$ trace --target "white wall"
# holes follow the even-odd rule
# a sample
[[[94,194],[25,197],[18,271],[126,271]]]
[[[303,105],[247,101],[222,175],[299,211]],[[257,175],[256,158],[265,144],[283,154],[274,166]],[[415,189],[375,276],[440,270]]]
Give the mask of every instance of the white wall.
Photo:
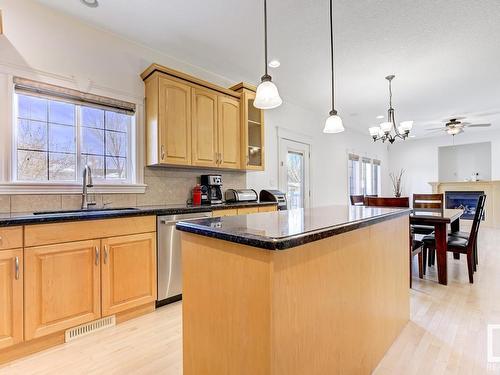
[[[438,137],[415,139],[408,140],[404,142],[397,142],[389,148],[389,171],[397,171],[402,168],[406,169],[404,190],[405,194],[431,192],[431,187],[428,182],[438,181],[439,177],[438,170],[438,147],[453,145],[453,140],[451,136],[447,135]],[[500,180],[500,130],[476,131],[466,131],[455,138],[456,145],[491,141],[491,180]]]
[[[0,132],[8,137],[12,122],[11,103],[5,99],[12,88],[12,76],[16,75],[134,102],[138,105],[138,114],[143,115],[143,105],[144,89],[139,74],[154,61],[224,86],[233,85],[237,80],[224,76],[223,68],[218,72],[209,72],[203,69],[204,61],[196,61],[189,64],[107,32],[94,28],[64,14],[56,12],[31,0],[0,0],[0,4],[4,17],[4,35],[0,37]],[[311,185],[314,204],[345,203],[347,199],[347,152],[379,158],[382,162],[382,190],[387,192],[387,150],[385,145],[373,144],[368,134],[347,131],[343,134],[329,135],[322,134],[322,128],[329,109],[325,108],[325,113],[315,113],[286,102],[282,107],[266,112],[266,172],[248,172],[247,186],[258,189],[278,187],[277,126],[311,137],[312,142]],[[8,167],[5,156],[0,164],[0,182]],[[139,117],[139,130],[144,122]],[[349,129],[349,121],[345,121],[345,126]],[[256,72],[257,80],[261,72]]]
[[[442,146],[438,148],[439,171],[439,181],[463,181],[467,179],[471,179],[472,175],[478,173],[477,178],[483,180],[491,180],[491,142],[481,142],[462,145],[446,146]]]

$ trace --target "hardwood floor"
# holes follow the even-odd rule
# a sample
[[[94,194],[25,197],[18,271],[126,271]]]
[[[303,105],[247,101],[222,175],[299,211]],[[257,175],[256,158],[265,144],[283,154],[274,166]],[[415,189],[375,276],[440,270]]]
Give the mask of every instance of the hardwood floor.
[[[468,283],[467,269],[464,257],[457,262],[449,253],[449,286],[442,286],[437,283],[435,268],[429,269],[425,280],[415,278],[411,292],[411,320],[387,353],[374,373],[378,375],[392,374],[465,374],[500,374],[500,363],[488,365],[486,357],[486,334],[487,324],[500,324],[500,231],[482,227],[479,240],[479,266],[473,286]],[[154,374],[177,375],[182,374],[181,302],[158,309],[155,312],[64,345],[50,349],[0,367],[0,375],[97,374]],[[494,352],[500,356],[500,336]]]

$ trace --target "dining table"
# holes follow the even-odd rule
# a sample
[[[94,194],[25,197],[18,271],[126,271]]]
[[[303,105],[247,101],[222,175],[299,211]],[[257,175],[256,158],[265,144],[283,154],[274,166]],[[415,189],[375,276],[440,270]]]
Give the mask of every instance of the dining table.
[[[447,244],[448,236],[447,225],[451,225],[451,232],[455,232],[460,230],[460,218],[464,211],[460,209],[413,209],[410,215],[410,225],[418,225],[433,226],[434,228],[436,248],[436,255],[438,275],[438,282],[443,285],[447,285]]]

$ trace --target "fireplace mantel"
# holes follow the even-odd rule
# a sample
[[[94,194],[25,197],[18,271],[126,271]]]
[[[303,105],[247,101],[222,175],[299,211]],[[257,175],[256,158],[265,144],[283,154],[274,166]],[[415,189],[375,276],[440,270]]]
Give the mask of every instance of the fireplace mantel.
[[[500,180],[486,180],[482,181],[467,181],[445,182],[428,182],[432,187],[432,193],[444,193],[447,191],[484,191],[487,197],[486,200],[486,219],[483,224],[486,226],[500,228]]]

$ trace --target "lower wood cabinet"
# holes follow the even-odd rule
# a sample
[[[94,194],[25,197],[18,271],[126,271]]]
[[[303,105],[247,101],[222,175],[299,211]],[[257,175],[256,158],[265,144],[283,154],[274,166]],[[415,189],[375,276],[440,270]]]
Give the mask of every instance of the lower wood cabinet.
[[[25,339],[29,340],[67,329],[99,318],[101,314],[100,307],[100,240],[87,240],[51,245],[25,248]]]
[[[102,260],[102,316],[112,315],[156,300],[156,233],[146,233],[105,239],[102,240],[103,255]]]
[[[257,207],[246,207],[244,208],[238,208],[238,215],[242,215],[247,214],[257,213],[259,212],[259,208]]]
[[[266,206],[261,206],[258,208],[258,212],[272,212],[277,211],[277,206],[275,205],[270,205]]]
[[[15,249],[13,250],[4,250],[0,251],[0,349],[14,345],[23,341],[23,249]]]

